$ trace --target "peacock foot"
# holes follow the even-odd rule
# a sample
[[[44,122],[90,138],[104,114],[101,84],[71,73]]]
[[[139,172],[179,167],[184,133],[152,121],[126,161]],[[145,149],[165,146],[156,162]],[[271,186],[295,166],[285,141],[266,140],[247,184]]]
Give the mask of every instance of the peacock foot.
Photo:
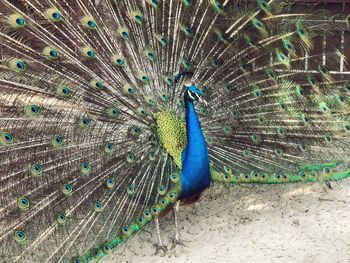
[[[181,246],[188,247],[182,240],[174,238],[172,241],[172,244],[171,249],[174,249],[177,245]]]
[[[156,255],[159,253],[160,250],[162,250],[164,254],[165,253],[168,251],[167,247],[162,244],[156,244],[154,245],[156,248],[155,256]]]

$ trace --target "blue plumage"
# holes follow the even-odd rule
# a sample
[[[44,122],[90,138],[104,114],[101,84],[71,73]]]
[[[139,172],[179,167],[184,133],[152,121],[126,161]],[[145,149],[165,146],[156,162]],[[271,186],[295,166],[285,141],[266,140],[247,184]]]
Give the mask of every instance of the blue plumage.
[[[187,204],[197,201],[201,192],[213,182],[238,183],[288,183],[325,182],[343,179],[350,176],[350,103],[350,84],[342,47],[328,48],[318,53],[312,38],[327,39],[335,34],[325,12],[297,4],[291,6],[288,0],[225,1],[215,0],[194,1],[66,0],[57,1],[47,0],[1,0],[0,11],[0,151],[2,158],[0,162],[0,258],[6,262],[72,262],[81,263],[96,262],[141,230],[150,222],[155,222],[158,239],[157,249],[167,250],[161,240],[158,220],[172,209],[174,220],[174,245],[181,243],[177,221],[177,214],[180,203]],[[190,80],[197,85],[187,85],[183,99],[181,85]],[[341,65],[341,70],[334,75],[333,65]],[[202,96],[208,101],[207,105],[197,104]],[[344,24],[336,20],[337,28]],[[185,111],[186,123],[181,119]]]
[[[210,185],[211,178],[210,173],[208,152],[206,143],[196,111],[194,105],[194,101],[200,99],[201,91],[195,86],[189,86],[185,93],[186,122],[187,136],[187,145],[182,154],[182,164],[181,179],[182,191],[180,197],[182,199],[190,196],[202,191]]]

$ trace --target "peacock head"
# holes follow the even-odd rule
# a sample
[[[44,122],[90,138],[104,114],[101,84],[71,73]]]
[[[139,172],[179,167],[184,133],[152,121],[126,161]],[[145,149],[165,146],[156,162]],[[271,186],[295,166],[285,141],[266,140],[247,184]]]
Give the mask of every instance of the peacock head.
[[[205,102],[202,98],[203,93],[202,90],[190,83],[186,83],[185,86],[185,92],[184,97],[186,101],[191,102],[198,101],[202,102],[206,103]]]

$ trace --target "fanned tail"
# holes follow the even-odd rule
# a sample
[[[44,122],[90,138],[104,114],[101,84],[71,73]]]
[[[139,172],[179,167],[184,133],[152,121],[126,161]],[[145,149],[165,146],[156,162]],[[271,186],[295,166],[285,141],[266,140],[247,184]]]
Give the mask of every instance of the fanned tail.
[[[339,67],[341,58],[345,64],[344,57],[336,47],[331,51],[325,51],[312,44],[318,36],[331,35],[344,28],[344,24],[335,25],[324,10],[315,10],[313,6],[293,6],[294,13],[278,13],[286,7],[280,2],[276,5],[265,3],[265,7],[249,16],[245,15],[240,18],[242,23],[231,26],[226,32],[226,39],[221,47],[215,47],[217,56],[214,67],[208,67],[207,75],[200,70],[193,75],[198,78],[198,82],[205,78],[202,85],[209,105],[200,107],[201,121],[205,132],[210,153],[213,180],[236,182],[266,182],[271,183],[340,180],[349,176],[350,109],[349,84],[347,75],[337,72],[331,72],[332,69]]]
[[[181,167],[181,152],[185,145],[184,124],[179,120],[184,117],[183,84],[189,80],[200,88],[209,105],[197,108],[209,148],[213,180],[236,182],[287,182],[343,179],[349,175],[349,112],[350,90],[345,75],[329,72],[343,55],[339,50],[328,52],[326,62],[322,53],[312,51],[314,37],[333,33],[334,27],[324,12],[292,5],[296,12],[289,12],[291,3],[282,0],[234,1],[200,0],[140,1],[81,0],[43,1],[36,0],[24,1],[3,0],[0,6],[0,150],[2,157],[0,164],[0,256],[7,262],[87,262],[100,259],[139,230],[178,199],[181,189],[179,171]],[[160,143],[163,135],[168,146]]]
[[[62,1],[54,3],[50,1],[3,1],[0,10],[2,16],[0,51],[1,55],[0,90],[1,94],[0,105],[1,114],[0,125],[0,151],[3,157],[1,163],[0,255],[7,262],[60,262],[65,261],[84,262],[99,259],[140,229],[176,200],[180,190],[178,183],[178,168],[157,143],[152,112],[156,107],[150,88],[141,86],[149,82],[143,70],[152,65],[147,57],[152,55],[150,50],[142,60],[136,44],[129,40],[126,20],[129,3],[125,2],[123,7],[116,7],[116,2],[105,2],[97,7],[94,1]],[[125,66],[127,58],[135,63],[131,66]],[[157,107],[166,102],[166,98],[157,102]],[[160,97],[161,90],[154,93]]]

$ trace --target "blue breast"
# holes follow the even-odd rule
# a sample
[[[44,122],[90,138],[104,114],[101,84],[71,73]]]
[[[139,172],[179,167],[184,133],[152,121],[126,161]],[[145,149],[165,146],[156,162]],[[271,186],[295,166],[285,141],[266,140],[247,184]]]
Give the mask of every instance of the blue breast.
[[[203,134],[201,128],[199,120],[192,102],[185,101],[186,105],[186,119],[187,141],[187,145],[182,154],[182,164],[181,179],[182,189],[180,199],[186,198],[207,188],[210,184],[211,178],[210,173],[208,152],[206,142]]]

